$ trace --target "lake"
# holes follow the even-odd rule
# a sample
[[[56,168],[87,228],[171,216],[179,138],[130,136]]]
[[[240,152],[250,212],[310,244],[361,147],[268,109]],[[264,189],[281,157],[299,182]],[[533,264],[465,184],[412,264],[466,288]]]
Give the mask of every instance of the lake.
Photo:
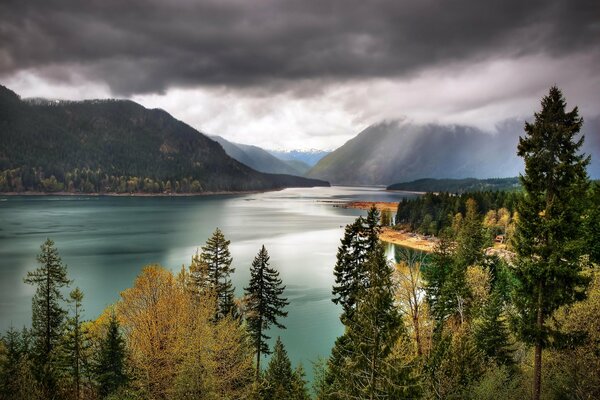
[[[360,200],[371,201],[397,201],[415,194],[386,191],[382,188],[364,187],[330,187],[332,188],[292,189],[257,194],[181,197],[43,196],[0,196],[0,333],[12,326],[18,328],[31,323],[31,301],[35,288],[23,283],[26,272],[35,268],[40,245],[48,237],[55,241],[74,287],[79,286],[84,292],[85,318],[94,319],[107,306],[117,301],[122,290],[131,286],[144,265],[158,263],[177,272],[182,264],[189,265],[191,257],[218,226],[231,242],[230,249],[236,271],[232,278],[237,294],[241,294],[248,281],[251,262],[261,246],[265,245],[271,257],[271,265],[277,268],[286,287],[285,295],[289,298],[288,317],[282,321],[287,329],[270,331],[273,338],[280,335],[293,362],[303,362],[309,378],[313,375],[311,363],[319,356],[328,356],[335,339],[344,331],[338,317],[341,309],[330,301],[336,252],[345,226],[366,211],[334,207],[331,202]]]

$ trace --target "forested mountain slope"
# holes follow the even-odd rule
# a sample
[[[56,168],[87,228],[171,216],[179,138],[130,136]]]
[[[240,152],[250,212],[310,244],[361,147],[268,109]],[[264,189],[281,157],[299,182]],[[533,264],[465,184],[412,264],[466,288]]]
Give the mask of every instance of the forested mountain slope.
[[[15,93],[4,87],[0,87],[0,191],[21,191],[118,192],[198,192],[264,190],[298,186],[328,185],[326,182],[285,175],[276,175],[260,173],[227,156],[221,146],[201,133],[162,110],[145,108],[135,102],[124,100],[92,100],[79,102],[38,100],[23,101]]]

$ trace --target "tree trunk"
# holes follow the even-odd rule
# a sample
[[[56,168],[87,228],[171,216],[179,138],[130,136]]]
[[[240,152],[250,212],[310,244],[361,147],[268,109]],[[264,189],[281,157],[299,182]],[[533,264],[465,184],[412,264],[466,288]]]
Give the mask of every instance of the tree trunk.
[[[543,343],[542,342],[543,315],[542,304],[542,292],[543,286],[541,281],[538,286],[537,322],[536,320],[537,335],[535,347],[534,366],[534,378],[532,398],[534,400],[539,400],[541,395],[541,380],[542,358]]]

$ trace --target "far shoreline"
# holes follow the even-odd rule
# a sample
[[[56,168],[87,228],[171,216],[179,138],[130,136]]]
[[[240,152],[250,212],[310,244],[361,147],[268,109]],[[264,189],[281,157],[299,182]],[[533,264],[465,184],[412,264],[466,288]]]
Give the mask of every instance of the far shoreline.
[[[7,196],[11,197],[22,196],[38,197],[47,196],[65,196],[63,197],[78,196],[103,197],[103,196],[112,197],[198,197],[205,196],[228,195],[235,195],[256,194],[281,191],[288,188],[279,188],[275,189],[240,191],[222,191],[210,192],[188,193],[156,193],[134,192],[129,193],[107,192],[92,192],[88,193],[76,192],[67,192],[63,191],[55,192],[39,192],[35,191],[15,192],[0,192],[0,196]]]

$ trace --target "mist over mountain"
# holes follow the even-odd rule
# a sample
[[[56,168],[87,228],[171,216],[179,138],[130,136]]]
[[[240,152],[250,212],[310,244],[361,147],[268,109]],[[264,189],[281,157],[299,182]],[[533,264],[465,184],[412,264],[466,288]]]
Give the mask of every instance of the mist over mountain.
[[[269,174],[258,172],[228,156],[220,145],[206,136],[160,109],[147,109],[131,100],[52,101],[43,99],[21,100],[18,95],[0,85],[0,191],[28,191],[113,192],[204,192],[278,189],[283,187],[327,185],[327,183],[293,176]]]
[[[289,163],[274,156],[267,151],[257,146],[243,144],[231,142],[220,136],[209,136],[214,140],[220,144],[229,156],[246,165],[258,171],[267,173],[286,174],[301,176],[311,168],[307,166],[303,167],[300,163],[296,168],[293,163]]]
[[[523,163],[516,153],[519,136],[524,134],[522,121],[509,120],[498,126],[497,134],[490,134],[473,127],[454,125],[447,126],[435,124],[420,125],[402,121],[386,122],[370,126],[320,161],[307,175],[314,178],[325,179],[334,184],[363,185],[386,185],[425,178],[489,178],[517,176],[523,170]],[[596,118],[586,122],[582,131],[586,136],[583,151],[592,155],[592,163],[588,169],[592,177],[600,177],[600,140],[598,136],[600,119]]]
[[[282,160],[293,161],[298,161],[311,167],[315,166],[321,159],[331,153],[330,151],[314,149],[309,150],[266,150],[270,153],[276,157]]]

